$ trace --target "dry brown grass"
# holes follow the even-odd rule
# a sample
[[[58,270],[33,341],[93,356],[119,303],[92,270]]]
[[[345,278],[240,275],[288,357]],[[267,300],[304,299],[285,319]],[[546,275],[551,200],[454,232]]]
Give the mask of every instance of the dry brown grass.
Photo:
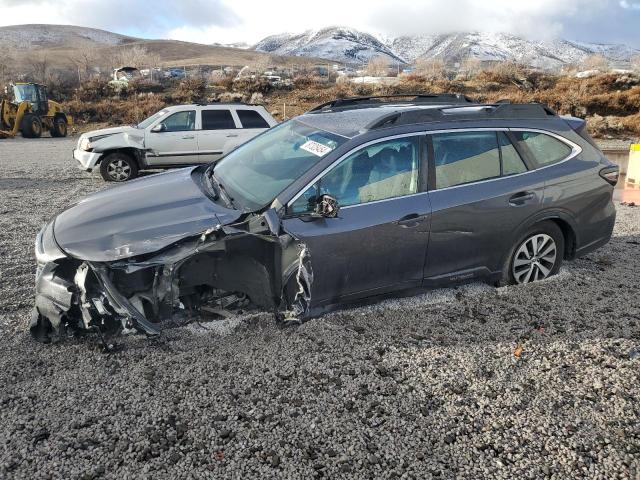
[[[467,77],[459,77],[454,80],[418,75],[403,75],[392,85],[355,84],[350,82],[330,83],[323,79],[308,75],[296,77],[292,89],[277,89],[262,80],[246,79],[234,82],[222,79],[207,87],[202,80],[188,79],[164,90],[149,93],[148,86],[136,84],[115,98],[103,81],[89,82],[76,92],[75,99],[67,104],[80,121],[119,123],[133,123],[166,105],[204,100],[211,101],[238,98],[248,101],[255,92],[262,94],[267,107],[278,120],[283,120],[286,104],[286,116],[290,117],[301,114],[318,104],[337,98],[372,95],[391,95],[417,93],[462,93],[480,102],[494,102],[505,99],[515,102],[537,102],[546,104],[561,114],[568,114],[587,119],[590,131],[595,136],[640,136],[640,77],[629,75],[603,75],[582,79],[569,76],[557,76],[527,71],[515,65],[509,64]]]

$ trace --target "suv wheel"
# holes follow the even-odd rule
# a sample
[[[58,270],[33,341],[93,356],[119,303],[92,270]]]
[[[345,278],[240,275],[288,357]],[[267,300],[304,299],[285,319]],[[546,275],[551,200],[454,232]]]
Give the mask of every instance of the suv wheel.
[[[30,138],[39,138],[42,134],[43,127],[42,123],[40,119],[36,114],[28,113],[23,117],[21,130],[23,137]]]
[[[564,237],[560,228],[553,221],[545,221],[531,227],[519,240],[512,249],[503,268],[503,277],[499,285],[528,283],[543,280],[557,273],[561,266],[564,254]]]
[[[105,181],[119,182],[123,182],[137,177],[138,173],[138,167],[134,159],[123,153],[113,153],[108,155],[101,161],[100,168],[101,175]]]
[[[52,137],[66,137],[68,129],[67,128],[67,123],[64,117],[60,117],[54,118],[52,127],[50,132]]]

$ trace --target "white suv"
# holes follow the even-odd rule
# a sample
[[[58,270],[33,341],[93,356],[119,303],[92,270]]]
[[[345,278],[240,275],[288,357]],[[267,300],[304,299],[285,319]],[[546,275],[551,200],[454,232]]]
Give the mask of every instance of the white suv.
[[[277,123],[263,107],[238,103],[230,104],[186,105],[166,107],[137,125],[97,130],[82,134],[73,155],[82,169],[90,172],[98,166],[105,181],[121,182],[135,178],[140,170],[178,167],[215,161],[230,151]]]

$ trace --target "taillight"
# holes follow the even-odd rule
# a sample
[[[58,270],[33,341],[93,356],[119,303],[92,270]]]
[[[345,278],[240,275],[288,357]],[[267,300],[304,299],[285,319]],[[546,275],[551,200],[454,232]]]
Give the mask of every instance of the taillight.
[[[614,186],[617,184],[619,177],[619,166],[611,166],[602,169],[599,173],[601,177],[609,183]]]

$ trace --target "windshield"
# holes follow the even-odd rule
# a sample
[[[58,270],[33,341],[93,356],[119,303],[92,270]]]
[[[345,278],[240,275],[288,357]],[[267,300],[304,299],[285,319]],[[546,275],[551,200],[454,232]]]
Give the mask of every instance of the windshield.
[[[16,103],[20,103],[24,101],[28,101],[32,103],[37,103],[36,89],[34,85],[14,85],[13,89],[14,91],[14,100]]]
[[[139,123],[137,126],[138,129],[144,129],[151,125],[153,123],[158,119],[168,113],[168,110],[162,110],[158,112]]]
[[[240,210],[256,210],[267,205],[280,193],[314,165],[318,161],[347,140],[346,138],[291,120],[269,130],[225,156],[214,168],[214,176]]]

